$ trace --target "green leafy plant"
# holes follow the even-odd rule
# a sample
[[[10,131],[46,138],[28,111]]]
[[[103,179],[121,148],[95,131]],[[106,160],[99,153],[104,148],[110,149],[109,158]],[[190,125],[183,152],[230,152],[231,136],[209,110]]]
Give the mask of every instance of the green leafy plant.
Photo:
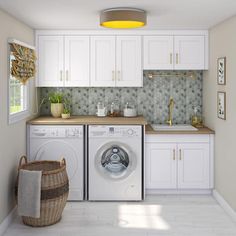
[[[70,101],[68,99],[64,99],[64,107],[63,114],[70,114],[70,110],[71,112],[70,107]]]
[[[70,114],[70,109],[64,108],[63,113],[64,114]]]
[[[57,92],[54,92],[50,93],[48,98],[51,103],[63,103],[64,96],[63,93]]]
[[[52,92],[47,96],[49,97],[45,97],[42,99],[39,107],[40,107],[44,104],[48,102],[47,101],[51,103],[63,103],[64,99],[64,94],[60,92]]]

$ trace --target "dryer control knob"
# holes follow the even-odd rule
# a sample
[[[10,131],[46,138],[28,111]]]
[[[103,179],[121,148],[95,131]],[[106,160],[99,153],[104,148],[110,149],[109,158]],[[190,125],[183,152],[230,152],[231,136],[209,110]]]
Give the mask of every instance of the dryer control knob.
[[[134,130],[130,129],[128,130],[127,131],[128,136],[129,135],[133,135],[134,134]]]

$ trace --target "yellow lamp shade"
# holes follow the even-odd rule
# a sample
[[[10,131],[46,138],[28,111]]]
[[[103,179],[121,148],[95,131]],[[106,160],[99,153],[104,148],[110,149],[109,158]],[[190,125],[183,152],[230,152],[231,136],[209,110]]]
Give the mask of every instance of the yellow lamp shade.
[[[111,28],[136,28],[144,26],[144,22],[136,21],[105,21],[107,22],[102,22],[102,24],[100,24],[104,27]]]
[[[103,11],[100,16],[100,25],[104,27],[111,28],[134,28],[143,27],[146,23],[146,15],[145,11],[139,9],[123,8],[117,8],[113,9],[108,9]]]

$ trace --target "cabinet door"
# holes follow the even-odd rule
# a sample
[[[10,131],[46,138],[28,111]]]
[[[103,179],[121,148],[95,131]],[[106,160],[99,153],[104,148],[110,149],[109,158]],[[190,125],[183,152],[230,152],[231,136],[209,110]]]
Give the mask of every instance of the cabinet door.
[[[66,36],[65,39],[65,86],[70,87],[76,87],[89,86],[89,56],[90,58],[89,52],[90,54],[89,45],[89,36]]]
[[[208,189],[209,187],[209,144],[199,143],[187,143],[185,144],[179,144],[178,147],[178,188],[185,189]]]
[[[143,83],[142,82],[143,78],[142,74],[141,59],[141,36],[117,36],[116,45],[116,86],[121,87],[142,87]]]
[[[146,146],[146,163],[145,161],[146,167],[146,188],[149,189],[176,189],[177,185],[177,178],[176,174],[177,168],[176,149],[176,145],[171,143],[147,143]]]
[[[204,50],[205,52],[204,45],[204,36],[175,36],[174,39],[175,62],[175,66],[174,69],[184,70],[189,69],[194,70],[198,70],[205,69],[205,62],[204,57],[205,59]]]
[[[91,86],[94,87],[108,87],[115,86],[115,36],[92,36],[91,39]]]
[[[144,36],[144,69],[152,69],[150,70],[161,69],[173,69],[173,36]]]
[[[64,86],[64,60],[64,52],[63,54],[64,43],[63,36],[39,36],[38,41],[38,75],[37,86],[42,87],[55,87]]]

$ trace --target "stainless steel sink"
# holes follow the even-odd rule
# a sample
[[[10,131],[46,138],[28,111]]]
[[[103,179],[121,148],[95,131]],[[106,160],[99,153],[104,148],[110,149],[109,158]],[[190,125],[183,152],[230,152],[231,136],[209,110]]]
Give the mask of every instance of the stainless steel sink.
[[[151,124],[152,127],[154,131],[194,131],[199,130],[191,125],[185,124],[180,124],[169,126],[171,125],[161,124]]]

